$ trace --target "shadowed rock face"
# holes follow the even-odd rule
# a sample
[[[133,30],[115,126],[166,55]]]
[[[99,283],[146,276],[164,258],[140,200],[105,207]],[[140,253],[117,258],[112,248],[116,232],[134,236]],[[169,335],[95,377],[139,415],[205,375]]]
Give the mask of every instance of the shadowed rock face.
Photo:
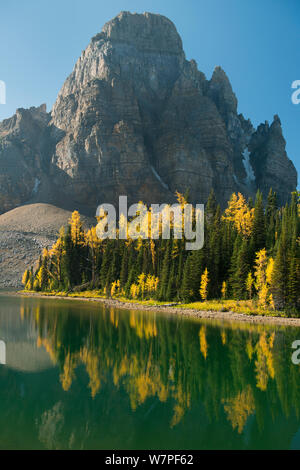
[[[31,198],[32,194],[36,193],[45,172],[44,165],[44,151],[43,146],[46,140],[47,128],[50,117],[46,111],[46,106],[42,105],[40,108],[18,109],[12,118],[5,120],[0,123],[0,212],[4,212],[23,203]]]
[[[279,118],[275,116],[273,125],[263,124],[255,130],[250,121],[237,114],[237,100],[225,72],[217,66],[210,81],[198,70],[195,61],[186,61],[180,37],[171,21],[160,15],[123,12],[104,26],[102,32],[96,35],[78,60],[73,71],[64,84],[50,116],[43,107],[17,111],[16,116],[0,124],[0,210],[4,211],[26,202],[48,202],[69,208],[80,208],[85,212],[94,212],[100,202],[117,202],[119,194],[127,194],[130,202],[144,201],[150,203],[174,201],[174,191],[189,192],[191,202],[205,203],[212,187],[223,206],[233,191],[241,191],[247,196],[254,196],[258,186],[266,195],[271,186],[278,194],[283,204],[297,185],[296,170],[287,156]]]

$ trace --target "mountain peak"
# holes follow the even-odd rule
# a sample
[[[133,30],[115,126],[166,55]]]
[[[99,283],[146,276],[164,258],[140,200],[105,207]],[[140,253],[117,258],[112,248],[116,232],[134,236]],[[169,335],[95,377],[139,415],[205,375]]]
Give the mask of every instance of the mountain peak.
[[[237,99],[232,89],[232,87],[228,77],[224,70],[220,66],[216,66],[213,73],[212,77],[209,83],[209,95],[214,101],[220,110],[220,111],[225,119],[229,113],[236,113],[237,109]]]
[[[297,173],[287,156],[279,119],[275,117],[272,125],[263,124],[255,131],[250,121],[237,114],[237,99],[226,74],[221,67],[216,67],[210,81],[198,70],[196,61],[186,61],[181,39],[173,23],[165,17],[157,14],[123,12],[104,25],[101,33],[95,36],[77,61],[73,71],[65,81],[50,115],[44,107],[29,111],[18,111],[16,116],[0,124],[0,213],[30,200],[86,209],[90,213],[102,202],[118,203],[119,194],[127,194],[129,203],[141,200],[149,204],[175,201],[176,190],[184,194],[189,188],[190,202],[206,203],[212,188],[223,207],[233,192],[239,191],[249,198],[259,187],[266,197],[271,186],[278,194],[280,203],[284,203],[297,185]],[[252,174],[251,165],[255,178],[247,185],[247,175]]]
[[[154,52],[159,51],[178,54],[183,54],[182,42],[174,24],[171,20],[162,15],[146,12],[142,14],[135,13],[131,13],[127,11],[122,11],[114,18],[105,24],[101,32],[94,37],[93,41],[104,39],[114,42],[123,42],[134,45],[136,48]]]

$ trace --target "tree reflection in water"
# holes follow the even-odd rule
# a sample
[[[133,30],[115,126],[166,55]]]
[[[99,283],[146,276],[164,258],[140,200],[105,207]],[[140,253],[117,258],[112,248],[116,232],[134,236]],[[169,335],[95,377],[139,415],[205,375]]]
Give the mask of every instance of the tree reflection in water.
[[[38,302],[35,307],[24,298],[21,307],[21,317],[30,320],[38,332],[38,347],[44,347],[54,363],[59,367],[61,386],[67,393],[76,379],[76,369],[83,364],[89,377],[90,394],[94,398],[108,381],[117,389],[123,388],[129,396],[131,409],[135,410],[150,397],[157,397],[161,404],[171,400],[173,404],[173,413],[169,426],[174,427],[181,421],[187,410],[192,410],[194,405],[201,402],[210,421],[217,423],[223,413],[234,430],[242,434],[249,416],[255,415],[259,429],[263,429],[265,416],[270,412],[273,418],[279,413],[289,416],[292,410],[298,418],[300,406],[300,380],[299,369],[292,364],[290,345],[297,335],[296,329],[261,325],[228,324],[164,317],[155,313],[101,308],[82,315],[75,315],[72,307],[54,310],[44,302]]]

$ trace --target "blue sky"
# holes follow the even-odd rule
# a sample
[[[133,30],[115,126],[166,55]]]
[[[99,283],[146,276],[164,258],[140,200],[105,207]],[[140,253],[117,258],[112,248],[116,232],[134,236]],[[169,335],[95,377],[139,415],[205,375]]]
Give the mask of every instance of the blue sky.
[[[198,68],[210,78],[215,66],[221,65],[229,77],[239,101],[239,110],[256,125],[266,120],[271,122],[275,113],[280,115],[287,144],[288,154],[300,173],[300,105],[293,105],[291,101],[291,85],[294,80],[300,80],[300,0],[105,0],[9,0],[1,3],[0,54],[0,79],[7,83],[7,105],[0,105],[0,120],[12,115],[18,107],[37,106],[45,102],[50,110],[65,79],[71,71],[82,50],[88,45],[90,38],[102,29],[103,24],[123,10],[138,12],[149,11],[166,15],[174,22],[182,38],[187,58],[197,60]]]

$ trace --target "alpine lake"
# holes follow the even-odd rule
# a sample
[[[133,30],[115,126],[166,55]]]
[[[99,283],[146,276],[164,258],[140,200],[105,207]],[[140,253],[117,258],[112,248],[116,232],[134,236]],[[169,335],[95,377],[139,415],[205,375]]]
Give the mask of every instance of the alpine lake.
[[[0,449],[169,449],[300,449],[300,366],[292,363],[292,342],[300,338],[300,328],[260,324],[236,323],[213,320],[203,320],[142,310],[129,310],[109,308],[100,302],[0,295],[0,340],[1,344],[0,387]]]

